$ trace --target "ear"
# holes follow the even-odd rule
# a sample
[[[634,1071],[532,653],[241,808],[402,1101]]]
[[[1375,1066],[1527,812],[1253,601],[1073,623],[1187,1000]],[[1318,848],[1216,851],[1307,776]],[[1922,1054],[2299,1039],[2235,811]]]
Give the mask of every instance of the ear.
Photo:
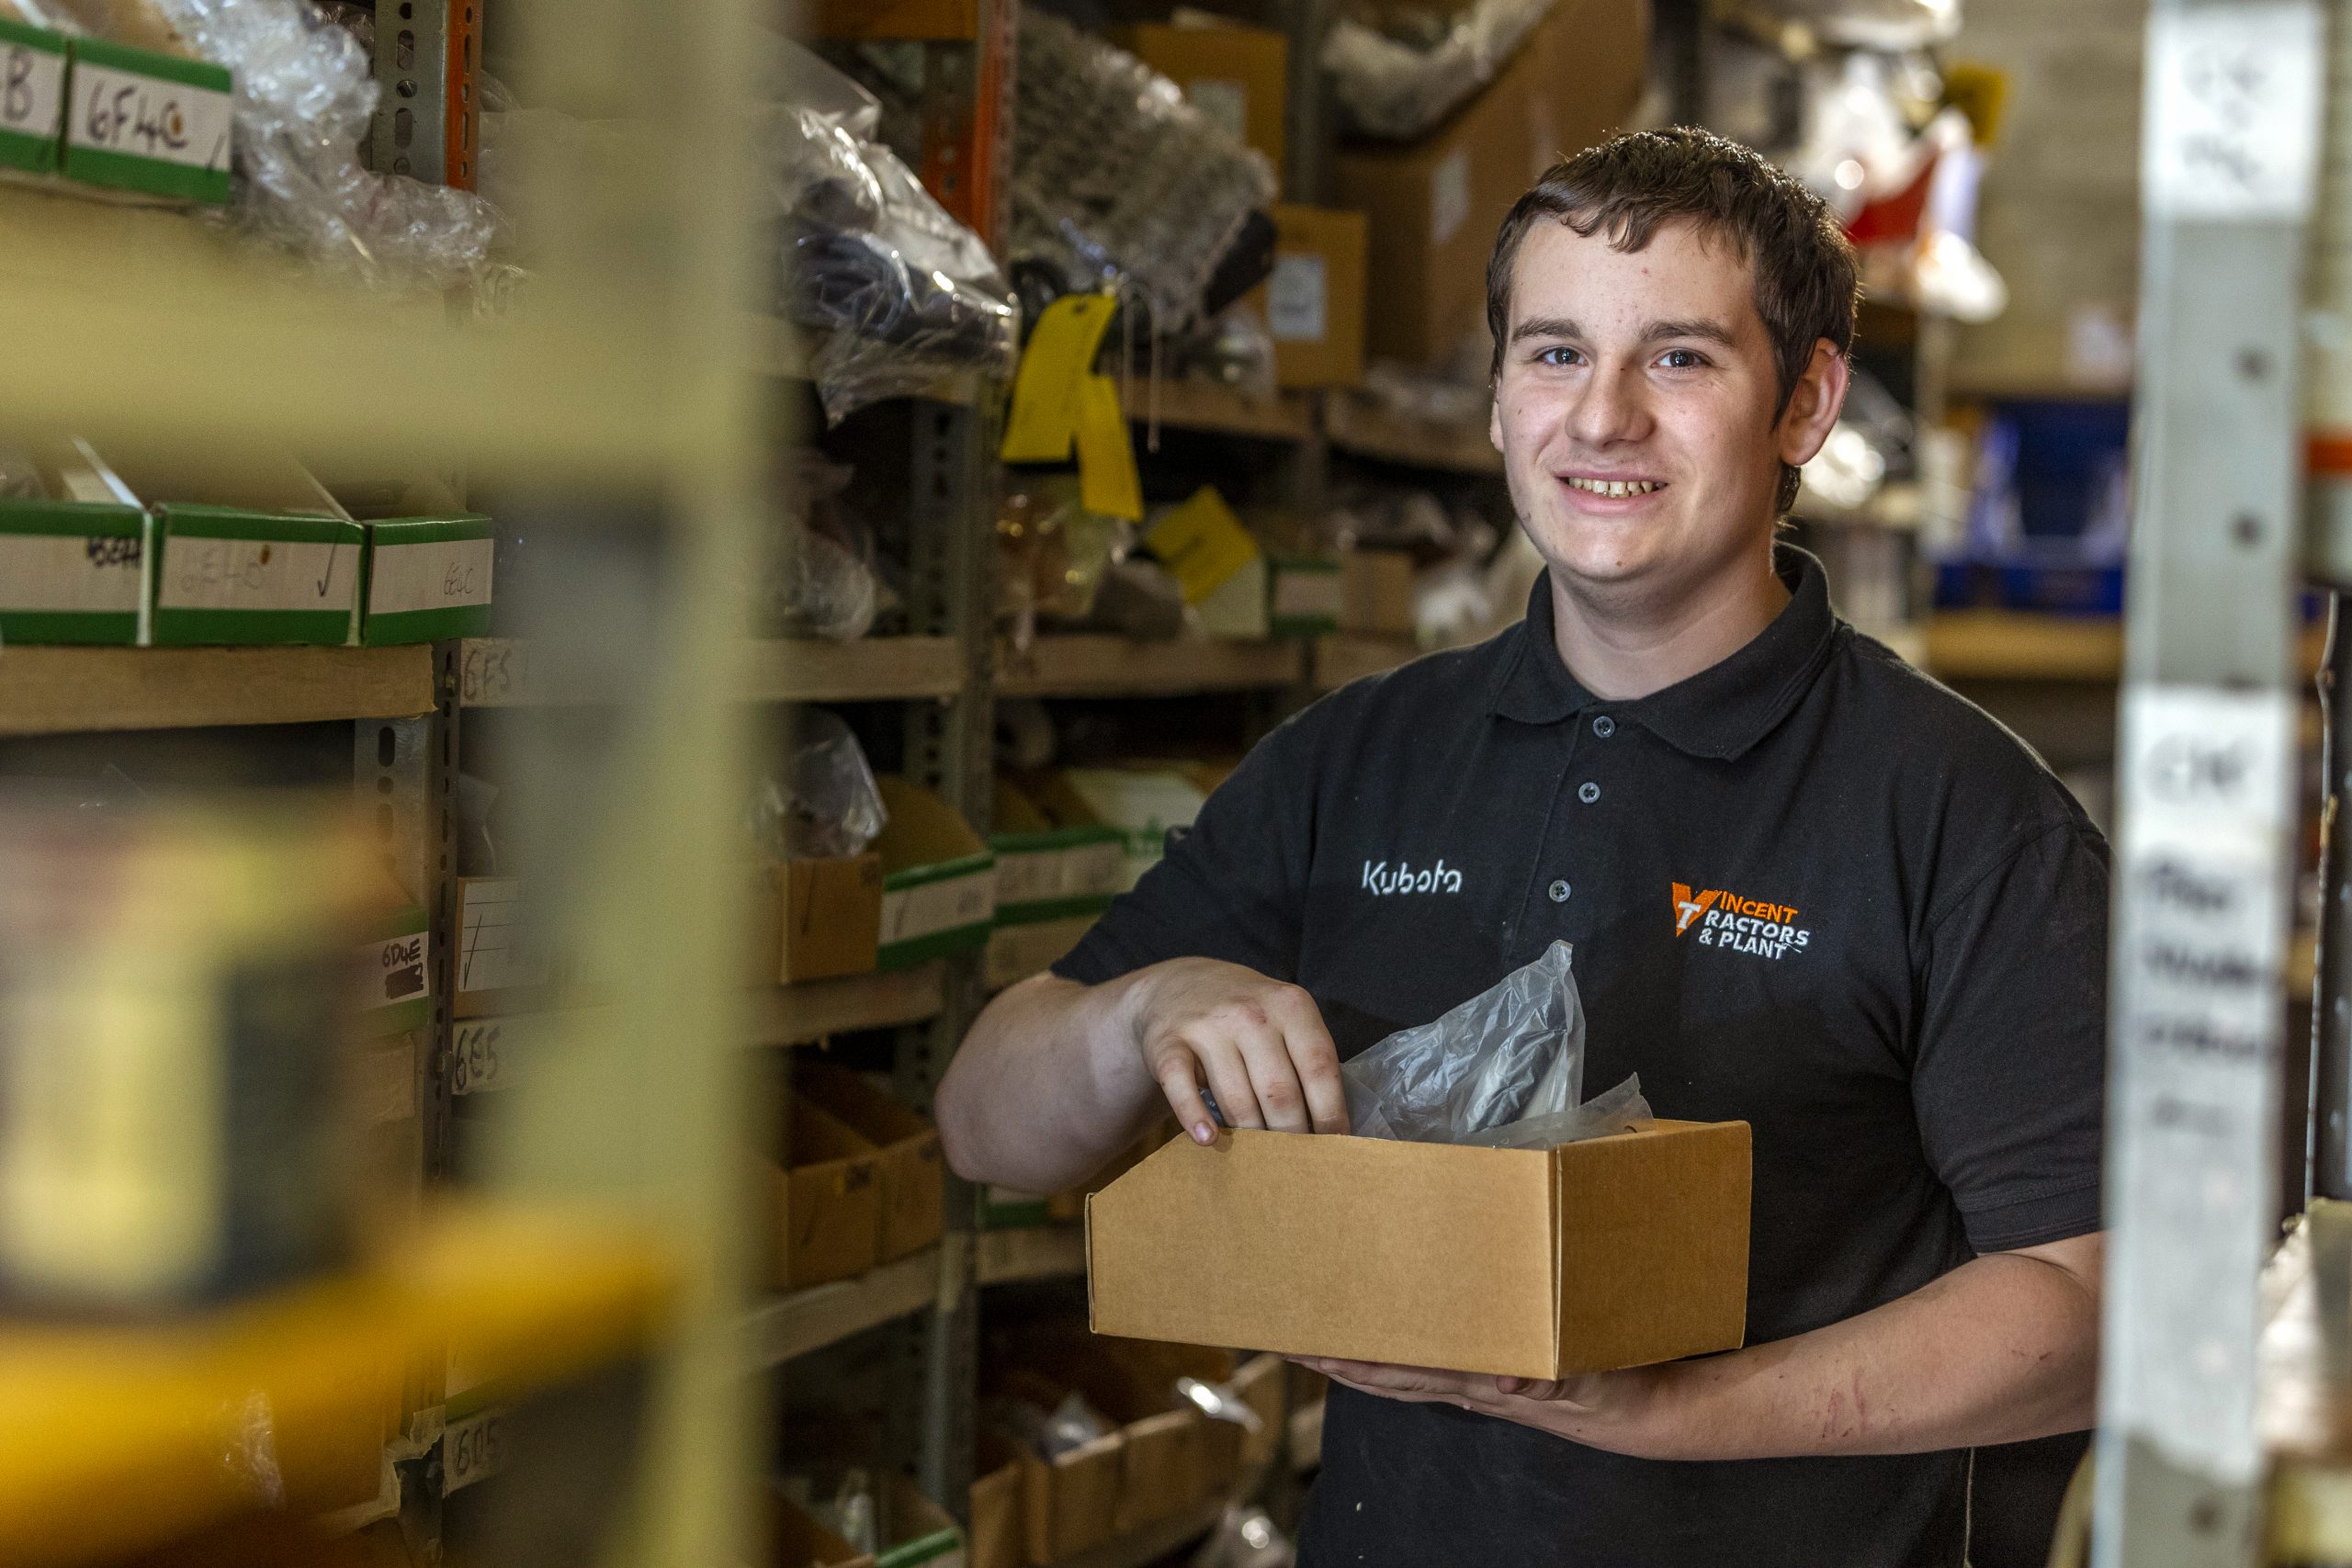
[[[1829,339],[1817,340],[1811,360],[1792,392],[1776,431],[1780,458],[1792,467],[1801,467],[1818,453],[1837,422],[1850,383],[1850,367],[1847,358]]]
[[[1488,434],[1490,443],[1498,454],[1504,451],[1501,413],[1499,401],[1500,379],[1498,375],[1491,382],[1489,423]]]

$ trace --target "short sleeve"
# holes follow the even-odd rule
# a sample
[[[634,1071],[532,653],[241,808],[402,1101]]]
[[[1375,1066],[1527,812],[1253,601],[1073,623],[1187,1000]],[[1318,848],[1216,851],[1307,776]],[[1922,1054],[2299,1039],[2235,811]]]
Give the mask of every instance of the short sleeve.
[[[1208,799],[1192,829],[1171,834],[1166,855],[1129,892],[1118,897],[1074,949],[1052,967],[1053,974],[1085,984],[1100,984],[1149,964],[1178,957],[1207,957],[1239,964],[1281,981],[1295,980],[1313,827],[1314,778],[1304,754],[1310,743],[1306,715],[1299,715],[1262,739]]]
[[[1979,1254],[2047,1243],[2098,1230],[2104,1107],[2109,867],[2105,843],[2086,824],[2069,819],[2034,832],[1937,914],[1927,939],[1923,1020],[1912,1080],[1916,1113],[1928,1160],[1958,1204],[1972,1245]]]

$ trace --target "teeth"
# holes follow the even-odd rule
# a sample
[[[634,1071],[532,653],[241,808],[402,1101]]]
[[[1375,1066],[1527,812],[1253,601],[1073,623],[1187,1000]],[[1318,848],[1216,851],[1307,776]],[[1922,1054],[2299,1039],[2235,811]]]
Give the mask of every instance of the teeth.
[[[1663,487],[1660,483],[1648,481],[1614,481],[1576,477],[1571,477],[1565,481],[1572,487],[1611,498],[1622,498],[1648,494]]]

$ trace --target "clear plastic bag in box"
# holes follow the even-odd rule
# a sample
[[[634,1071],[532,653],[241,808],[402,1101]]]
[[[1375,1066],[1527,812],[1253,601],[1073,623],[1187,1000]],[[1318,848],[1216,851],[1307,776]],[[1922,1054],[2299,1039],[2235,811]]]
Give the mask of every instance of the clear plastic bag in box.
[[[888,817],[871,767],[854,735],[838,716],[818,709],[797,710],[783,744],[781,763],[758,779],[748,817],[750,829],[762,852],[772,861],[837,858],[862,853],[880,833]]]
[[[1571,944],[1555,941],[1541,957],[1432,1022],[1392,1034],[1341,1066],[1351,1129],[1357,1135],[1507,1147],[1545,1147],[1611,1132],[1651,1112],[1632,1078],[1589,1104],[1581,1103],[1586,1025],[1573,973]]]

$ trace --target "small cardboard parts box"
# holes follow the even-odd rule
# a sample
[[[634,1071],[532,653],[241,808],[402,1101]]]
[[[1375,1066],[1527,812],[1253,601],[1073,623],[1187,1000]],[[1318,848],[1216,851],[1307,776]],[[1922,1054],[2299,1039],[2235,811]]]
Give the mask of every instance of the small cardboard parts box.
[[[385,519],[365,523],[368,542],[359,642],[367,646],[387,646],[487,636],[490,626],[494,543],[492,520],[477,513],[445,517]]]
[[[1363,378],[1367,312],[1367,220],[1362,212],[1279,203],[1269,210],[1277,231],[1274,271],[1255,295],[1273,342],[1277,384],[1285,389],[1355,386]]]
[[[63,35],[0,16],[0,166],[34,174],[50,174],[58,167],[68,73],[69,39]]]
[[[807,1061],[796,1066],[794,1090],[875,1146],[881,1195],[876,1260],[887,1264],[940,1241],[944,1228],[944,1169],[938,1131],[926,1120],[857,1073],[832,1062]]]
[[[1177,85],[1193,109],[1236,140],[1265,155],[1278,181],[1283,176],[1288,48],[1286,35],[1274,30],[1227,24],[1197,26],[1143,24],[1118,29],[1113,41]]]
[[[1390,637],[1413,636],[1416,629],[1415,602],[1416,567],[1411,556],[1395,550],[1351,550],[1341,556],[1340,630],[1347,634]]]
[[[1621,1368],[1734,1348],[1744,1342],[1751,1168],[1748,1125],[1658,1121],[1631,1132],[1543,1150],[1511,1150],[1349,1137],[1236,1131],[1205,1147],[1176,1138],[1087,1201],[1087,1243],[1091,1322],[1096,1333],[1541,1378]]]
[[[164,54],[85,36],[72,39],[60,170],[71,179],[169,201],[224,206],[232,197],[231,166],[232,79],[229,70],[206,62]]]
[[[763,868],[763,885],[755,902],[752,924],[753,977],[756,984],[785,984],[872,972],[876,965],[884,898],[884,876],[882,857],[870,852],[857,856],[786,862]]]
[[[969,1491],[968,1562],[971,1568],[1024,1568],[1029,1560],[1020,1450],[1011,1439],[993,1430],[982,1430],[978,1440],[978,1471]]]
[[[939,795],[894,776],[878,780],[888,819],[874,845],[884,869],[876,967],[886,971],[906,969],[951,953],[985,947],[994,922],[996,901],[995,861],[987,845],[954,808]]]
[[[1369,215],[1368,293],[1383,304],[1368,321],[1368,347],[1373,355],[1428,365],[1444,360],[1466,339],[1483,337],[1485,270],[1499,225],[1515,201],[1555,160],[1597,142],[1617,130],[1644,90],[1647,30],[1646,0],[1560,0],[1494,81],[1435,132],[1411,146],[1359,145],[1343,151],[1333,164],[1338,205]]]
[[[1343,599],[1340,564],[1337,559],[1326,558],[1284,558],[1272,561],[1270,626],[1273,636],[1285,637],[1316,637],[1338,631]]]
[[[774,1225],[771,1283],[781,1291],[856,1277],[874,1267],[877,1259],[882,1199],[878,1153],[873,1145],[842,1122],[796,1096],[789,1109],[789,1168],[766,1167]]]
[[[960,1568],[967,1562],[963,1529],[903,1475],[893,1471],[881,1473],[877,1514],[884,1548],[876,1554],[861,1553],[813,1515],[782,1495],[774,1498],[770,1513],[771,1561],[775,1568]]]

